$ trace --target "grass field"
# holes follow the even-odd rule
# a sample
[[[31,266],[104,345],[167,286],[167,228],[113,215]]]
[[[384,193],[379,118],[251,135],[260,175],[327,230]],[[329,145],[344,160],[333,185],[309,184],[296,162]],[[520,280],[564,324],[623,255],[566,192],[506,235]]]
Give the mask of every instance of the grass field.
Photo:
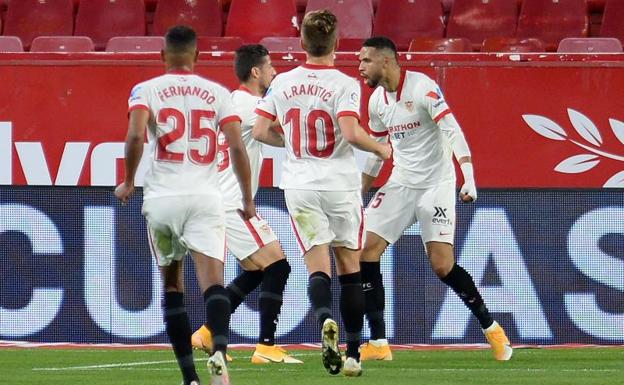
[[[357,378],[348,378],[328,375],[321,366],[319,352],[312,350],[290,351],[306,363],[302,365],[252,365],[249,361],[251,350],[237,350],[231,351],[235,361],[229,365],[232,385],[314,385],[318,384],[381,385],[520,384],[549,385],[553,384],[614,385],[624,384],[624,347],[609,348],[555,349],[516,349],[512,360],[508,362],[497,362],[492,359],[489,350],[395,351],[395,360],[390,362],[364,362],[364,376]],[[0,385],[36,384],[55,384],[178,385],[182,381],[172,353],[167,350],[126,350],[42,349],[6,348],[0,350]],[[195,355],[203,385],[209,384],[209,376],[205,366],[206,354],[196,351]]]

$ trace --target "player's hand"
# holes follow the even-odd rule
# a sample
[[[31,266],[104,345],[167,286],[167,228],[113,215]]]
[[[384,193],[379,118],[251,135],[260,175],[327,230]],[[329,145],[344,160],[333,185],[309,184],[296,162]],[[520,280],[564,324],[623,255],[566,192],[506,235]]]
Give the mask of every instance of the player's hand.
[[[468,203],[476,201],[477,197],[477,190],[474,181],[467,181],[469,182],[465,182],[460,191],[460,198],[463,203]]]
[[[116,187],[115,192],[114,192],[117,199],[124,205],[126,204],[133,193],[135,189],[134,185],[131,185],[124,182],[125,183],[123,183]]]
[[[379,151],[376,155],[380,157],[381,159],[385,160],[389,159],[392,155],[392,148],[390,144],[388,143],[380,143],[381,148]]]
[[[240,215],[246,220],[250,219],[256,216],[256,212],[255,205],[253,200],[245,201],[247,200],[243,199],[243,206],[242,210],[239,210]]]

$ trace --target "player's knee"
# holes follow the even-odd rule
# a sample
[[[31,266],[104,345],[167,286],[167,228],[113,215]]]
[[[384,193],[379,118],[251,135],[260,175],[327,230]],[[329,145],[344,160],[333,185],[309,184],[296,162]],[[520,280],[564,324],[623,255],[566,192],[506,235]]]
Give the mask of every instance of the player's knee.
[[[291,268],[289,264],[286,259],[281,259],[268,266],[265,270],[265,274],[269,274],[273,279],[280,281],[286,281],[291,271]]]
[[[440,261],[440,262],[431,264],[432,269],[436,275],[439,279],[442,279],[447,276],[452,269],[453,265],[452,263],[446,263],[446,261]]]

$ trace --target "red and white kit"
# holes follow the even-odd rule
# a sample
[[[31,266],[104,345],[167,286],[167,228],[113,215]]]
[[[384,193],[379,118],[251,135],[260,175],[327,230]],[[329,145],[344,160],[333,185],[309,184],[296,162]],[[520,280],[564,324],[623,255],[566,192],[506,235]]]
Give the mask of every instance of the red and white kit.
[[[225,231],[225,222],[217,172],[217,135],[219,126],[240,119],[233,107],[229,92],[222,86],[189,72],[171,72],[136,85],[132,90],[129,100],[129,110],[144,109],[150,112],[148,127],[148,146],[151,159],[148,170],[145,176],[143,213],[147,220],[150,243],[152,252],[161,266],[166,266],[174,260],[181,260],[189,249],[222,260],[224,255]]]
[[[277,240],[276,235],[266,221],[258,215],[248,220],[244,220],[239,214],[238,210],[242,208],[242,196],[236,176],[230,163],[229,148],[222,133],[219,133],[219,177],[225,210],[226,230],[226,244],[231,253],[239,260],[245,259],[265,245]],[[260,171],[263,159],[261,143],[253,139],[251,132],[257,116],[254,110],[258,102],[262,98],[252,95],[247,88],[241,86],[238,90],[232,92],[231,97],[235,109],[242,120],[241,125],[242,140],[245,145],[250,162],[252,190],[254,197],[258,189]]]
[[[256,110],[258,114],[273,120],[278,119],[284,131],[287,157],[284,164],[280,188],[284,189],[287,206],[297,235],[303,249],[307,252],[312,246],[328,243],[332,246],[342,246],[358,250],[362,245],[363,225],[360,191],[361,185],[359,169],[356,164],[352,148],[344,139],[338,125],[338,118],[342,116],[353,116],[359,118],[360,88],[357,81],[332,67],[306,64],[279,75],[274,79],[266,97],[260,101]]]
[[[454,118],[439,87],[430,77],[418,72],[406,71],[401,74],[399,85],[396,92],[387,92],[380,86],[374,91],[369,101],[370,127],[373,135],[380,140],[390,139],[393,147],[394,167],[388,182],[374,196],[366,210],[366,230],[376,233],[390,243],[394,243],[402,234],[404,230],[416,222],[420,223],[423,243],[437,241],[453,244],[455,225],[455,172],[452,161],[454,148],[460,147],[465,155],[470,155],[461,130]],[[373,177],[378,174],[381,164],[377,159],[369,157],[365,172]]]

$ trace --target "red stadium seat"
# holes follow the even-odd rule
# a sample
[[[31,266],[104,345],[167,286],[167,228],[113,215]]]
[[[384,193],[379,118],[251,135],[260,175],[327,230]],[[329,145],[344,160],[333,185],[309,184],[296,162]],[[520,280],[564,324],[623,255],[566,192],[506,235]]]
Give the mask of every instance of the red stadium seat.
[[[196,39],[199,51],[234,51],[244,44],[242,38],[238,37],[213,37],[201,36]]]
[[[469,39],[461,38],[414,38],[411,42],[408,49],[409,52],[472,52],[472,44]]]
[[[600,33],[600,36],[605,37],[612,37],[620,39],[620,41],[624,41],[624,3],[620,0],[608,0],[605,5]]]
[[[96,49],[103,49],[110,38],[117,36],[144,36],[146,31],[145,12],[145,8],[143,0],[81,0],[79,6],[76,18],[75,35],[88,36],[94,41]]]
[[[306,13],[311,11],[323,9],[328,9],[334,13],[338,20],[339,30],[339,38],[368,38],[371,36],[373,24],[373,6],[371,0],[350,1],[348,0],[308,0],[306,9]]]
[[[444,37],[444,28],[442,7],[439,2],[428,0],[380,0],[374,22],[373,35],[378,36],[380,35],[389,37],[395,42],[398,50],[403,51],[407,49],[412,38],[419,37],[441,38]]]
[[[0,52],[23,52],[24,50],[21,40],[15,36],[0,36]]]
[[[343,39],[339,39],[338,43],[338,47],[337,51],[342,52],[358,52],[361,50],[363,43],[365,39],[357,38],[345,38]]]
[[[94,43],[89,37],[83,36],[39,36],[33,40],[30,51],[33,52],[87,52],[94,51]]]
[[[289,52],[303,52],[303,48],[301,48],[301,42],[299,37],[264,37],[259,43],[272,52],[274,51]]]
[[[588,33],[588,24],[587,5],[585,0],[524,0],[522,6],[518,22],[517,37],[535,37],[541,39],[546,44],[545,48],[549,51],[555,50],[562,39],[568,37],[585,37]]]
[[[164,47],[165,41],[163,36],[142,36],[132,37],[126,36],[124,37],[113,37],[108,42],[105,50],[109,52],[160,52]]]
[[[293,37],[298,36],[298,27],[296,6],[294,0],[232,0],[226,25],[225,36],[239,36],[246,42],[255,43],[267,36],[276,36]]]
[[[453,6],[450,13],[446,33],[446,37],[464,37],[469,39],[476,45],[473,49],[478,49],[486,38],[491,37],[511,37],[515,36],[518,14],[518,10],[516,2],[507,0],[454,0]]]
[[[221,8],[216,0],[200,0],[193,2],[186,0],[160,0],[157,4],[154,16],[152,35],[164,35],[170,27],[180,24],[188,25],[194,29],[198,36],[223,36],[223,25]]]
[[[481,48],[481,52],[515,52],[520,53],[541,52],[545,51],[543,42],[541,40],[534,38],[497,37],[494,37],[492,38],[488,38],[484,40]]]
[[[618,53],[623,52],[621,41],[616,38],[564,38],[559,44],[557,52],[566,53]]]
[[[3,35],[20,37],[25,48],[29,48],[33,39],[38,36],[47,35],[54,35],[71,36],[73,33],[73,5],[72,0],[10,0],[8,4]]]

